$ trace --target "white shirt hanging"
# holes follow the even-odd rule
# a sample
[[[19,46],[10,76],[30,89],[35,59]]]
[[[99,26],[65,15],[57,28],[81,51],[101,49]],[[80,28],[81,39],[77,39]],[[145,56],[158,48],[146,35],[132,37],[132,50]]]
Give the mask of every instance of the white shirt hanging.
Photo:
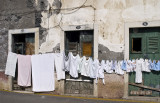
[[[69,62],[69,66],[70,70],[69,73],[72,77],[77,78],[78,76],[78,72],[77,67],[79,64],[78,65],[78,60],[77,59],[79,55],[73,56],[72,52],[70,52],[69,55],[70,61]]]
[[[124,71],[121,69],[122,61],[118,61],[117,66],[116,70],[115,68],[115,73],[122,75],[124,75]]]
[[[99,74],[98,76],[99,68],[99,63],[98,59],[96,59],[94,60],[92,66],[93,64],[93,69],[95,73],[95,74],[96,84],[99,76]]]
[[[135,72],[136,70],[135,83],[142,83],[142,64],[144,60],[142,59],[138,60],[137,58],[136,63],[136,68]]]
[[[65,75],[64,66],[64,58],[62,57],[64,57],[63,53],[54,53],[55,64],[57,75],[57,80],[65,79]]]
[[[99,76],[99,78],[101,78],[103,82],[103,84],[105,84],[104,77],[104,72],[105,66],[105,62],[106,61],[102,60],[100,65],[99,68],[98,72]]]
[[[106,60],[105,67],[105,71],[108,73],[113,73],[113,70],[111,68],[112,62],[109,62],[109,60]]]
[[[148,59],[145,59],[142,63],[142,71],[148,72],[152,72],[151,71],[149,68],[149,64],[150,66]]]

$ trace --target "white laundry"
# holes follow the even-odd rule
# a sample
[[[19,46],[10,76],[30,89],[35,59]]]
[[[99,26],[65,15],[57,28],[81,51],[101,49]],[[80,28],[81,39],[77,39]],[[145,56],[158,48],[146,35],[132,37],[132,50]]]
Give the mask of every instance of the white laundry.
[[[135,83],[142,83],[142,65],[143,59],[138,60],[137,58],[136,63],[136,68],[135,72],[136,70]]]
[[[94,63],[93,59],[91,58],[90,57],[90,62],[89,75],[90,78],[94,78],[95,80],[96,76],[96,68],[95,68],[93,63]]]
[[[64,61],[63,59],[64,63],[64,71],[70,72],[69,71],[69,63],[70,59],[68,55],[67,57],[64,52],[63,55],[63,57]]]
[[[80,64],[80,71],[81,75],[86,75],[85,66],[86,61],[86,57],[84,56],[83,55],[82,60]]]
[[[149,72],[151,72],[150,68],[149,70],[150,66],[149,68],[150,65],[148,59],[145,59],[142,63],[142,71]]]
[[[51,91],[55,90],[55,86],[54,71],[54,54],[50,53],[50,54],[34,55],[31,56],[32,66],[32,75],[33,91],[36,92],[40,92]]]
[[[69,64],[69,69],[70,67],[69,73],[72,77],[77,78],[78,76],[78,70],[77,69],[78,63],[77,59],[79,55],[75,56],[73,56],[73,55],[70,51],[69,56],[70,59]]]
[[[90,69],[93,68],[92,63],[92,59],[90,57],[87,61],[86,59],[86,64],[85,62],[84,67],[86,72],[84,76],[90,77]]]
[[[31,86],[31,55],[18,55],[18,85],[26,87],[27,86]]]
[[[113,73],[113,70],[111,69],[111,65],[112,63],[108,61],[110,60],[106,60],[105,67],[105,71],[108,73]]]
[[[133,72],[132,62],[133,61],[129,60],[127,62],[126,69],[127,67],[127,72]]]
[[[135,71],[136,69],[136,60],[134,58],[131,62],[132,70]]]
[[[10,52],[8,54],[7,61],[6,65],[5,74],[8,75],[15,77],[16,65],[18,56],[17,58],[17,54]]]
[[[118,61],[117,66],[116,70],[115,68],[115,73],[122,75],[124,75],[124,71],[121,69],[121,65],[123,61]]]
[[[104,72],[105,66],[105,62],[106,61],[102,60],[100,66],[99,67],[98,74],[99,78],[101,78],[103,82],[103,84],[105,84],[104,77]]]
[[[64,57],[63,53],[56,53],[54,54],[55,64],[57,75],[57,80],[65,79],[65,75],[64,66],[65,62],[64,64],[64,58],[62,57]]]
[[[96,80],[96,84],[99,76],[99,63],[98,59],[95,59],[92,64],[94,72],[95,72],[95,75],[94,76]]]
[[[80,71],[81,68],[81,64],[82,58],[81,59],[78,53],[77,56],[77,69],[78,73],[81,73],[81,69]]]

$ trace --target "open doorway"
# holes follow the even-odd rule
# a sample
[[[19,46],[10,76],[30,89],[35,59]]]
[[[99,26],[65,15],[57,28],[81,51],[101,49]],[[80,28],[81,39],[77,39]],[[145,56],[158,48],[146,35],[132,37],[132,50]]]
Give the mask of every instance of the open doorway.
[[[93,30],[82,30],[80,31],[66,31],[65,34],[65,52],[67,55],[70,51],[71,53],[72,51],[73,55],[77,55],[78,53],[81,57],[84,56],[89,57],[93,57],[93,41],[94,43],[93,38]]]
[[[12,52],[17,53],[15,54],[27,55],[31,55],[35,54],[35,34],[33,33],[26,33],[24,34],[16,34],[12,35]],[[31,87],[22,87],[17,85],[18,75],[18,69],[16,66],[15,77],[13,79],[13,90],[20,90],[31,91]]]
[[[67,56],[69,52],[72,52],[75,57],[78,54],[81,56],[79,57],[86,56],[87,60],[90,56],[91,57],[93,58],[94,50],[93,52],[94,46],[94,31],[92,30],[81,30],[77,31],[78,30],[74,31],[65,31],[65,52]],[[94,87],[93,83],[93,79],[92,79],[88,77],[82,76],[81,77],[80,73],[78,78],[73,78],[67,73],[66,72],[66,77],[64,89],[65,89],[64,92],[66,94],[83,95],[93,95],[93,87]]]

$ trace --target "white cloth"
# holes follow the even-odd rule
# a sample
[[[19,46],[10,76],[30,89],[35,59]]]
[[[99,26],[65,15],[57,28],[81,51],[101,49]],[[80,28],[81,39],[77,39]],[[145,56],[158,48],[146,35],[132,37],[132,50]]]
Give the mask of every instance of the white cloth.
[[[109,60],[106,60],[105,67],[105,71],[108,73],[113,73],[113,71],[111,67],[112,63],[113,62],[109,62]]]
[[[89,73],[89,77],[95,79],[96,77],[96,69],[98,68],[95,68],[93,63],[94,63],[93,59],[91,57],[90,60],[90,64]]]
[[[82,58],[80,58],[79,54],[77,57],[77,69],[78,73],[81,73],[81,64]]]
[[[18,85],[26,87],[27,86],[31,86],[31,55],[18,55]]]
[[[69,71],[69,63],[70,59],[68,55],[67,57],[64,52],[63,55],[63,57],[64,61],[63,59],[64,63],[64,71],[70,72]]]
[[[104,72],[105,66],[105,62],[106,61],[102,60],[99,67],[98,74],[99,78],[101,78],[103,82],[103,84],[105,84],[104,77]]]
[[[143,59],[138,60],[137,58],[136,63],[136,71],[135,69],[136,72],[135,83],[142,83],[142,67]]]
[[[98,72],[99,74],[99,63],[98,59],[95,59],[92,64],[95,75],[92,77],[95,77],[96,81],[96,84],[99,76]]]
[[[86,75],[85,66],[86,61],[86,57],[84,56],[83,55],[82,60],[80,64],[80,71],[81,75]]]
[[[124,72],[121,68],[122,61],[118,61],[117,66],[116,70],[115,68],[115,73],[122,75],[124,75]]]
[[[83,74],[81,74],[87,77],[90,77],[90,68],[92,68],[92,59],[90,58],[87,60],[86,61],[84,64],[84,69],[85,73],[84,71]]]
[[[150,72],[152,71],[148,68],[150,68],[149,65],[150,65],[148,59],[145,59],[142,63],[142,71],[149,72]]]
[[[133,61],[129,60],[127,62],[126,69],[127,67],[127,72],[133,72],[132,62]]]
[[[32,66],[32,75],[33,91],[36,92],[40,92],[51,91],[55,90],[55,86],[54,71],[54,54],[52,53],[48,54],[34,55],[31,56]]]
[[[17,58],[17,54],[10,52],[8,54],[7,61],[6,65],[5,74],[8,75],[15,77],[16,65],[18,56]]]
[[[70,68],[69,73],[72,77],[77,78],[78,76],[78,70],[77,69],[78,63],[77,59],[79,55],[75,56],[73,56],[73,55],[70,51],[69,56],[70,59],[69,64],[69,70]]]
[[[65,75],[64,66],[65,62],[64,64],[64,58],[62,57],[64,57],[63,53],[56,53],[54,54],[55,64],[57,76],[57,80],[65,79]]]
[[[136,60],[134,58],[131,62],[133,63],[131,63],[133,71],[137,70],[136,69]]]

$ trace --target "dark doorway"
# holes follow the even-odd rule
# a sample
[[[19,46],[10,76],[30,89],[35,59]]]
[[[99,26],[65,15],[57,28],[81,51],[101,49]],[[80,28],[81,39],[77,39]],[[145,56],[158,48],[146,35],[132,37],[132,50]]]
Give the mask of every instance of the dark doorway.
[[[30,55],[35,54],[35,34],[33,33],[28,33],[24,34],[13,34],[12,37],[12,52],[17,53],[15,54]],[[13,90],[20,90],[31,91],[31,87],[22,87],[17,85],[18,73],[17,66],[16,68],[15,77],[13,79]]]

